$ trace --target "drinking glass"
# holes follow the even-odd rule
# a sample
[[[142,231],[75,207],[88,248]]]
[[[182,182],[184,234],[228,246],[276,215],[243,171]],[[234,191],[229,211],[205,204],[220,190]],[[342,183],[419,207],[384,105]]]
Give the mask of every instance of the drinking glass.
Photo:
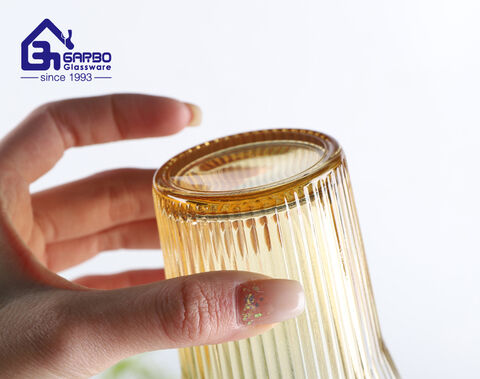
[[[358,220],[344,154],[338,143],[332,138],[316,131],[297,129],[273,129],[243,133],[213,140],[184,151],[168,161],[154,175],[153,194],[167,278],[218,270],[243,270],[261,273],[276,278],[294,279],[301,283],[305,292],[305,312],[296,318],[280,323],[259,336],[229,343],[180,349],[183,378],[395,378],[399,377],[381,336]]]

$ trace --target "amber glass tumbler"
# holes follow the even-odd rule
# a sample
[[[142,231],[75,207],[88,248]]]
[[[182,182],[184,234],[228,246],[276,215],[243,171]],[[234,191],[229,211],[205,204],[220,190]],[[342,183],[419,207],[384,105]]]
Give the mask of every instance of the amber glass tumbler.
[[[344,155],[338,143],[329,136],[315,131],[295,129],[275,129],[243,133],[213,140],[184,151],[167,162],[155,173],[153,192],[167,278],[215,270],[244,270],[262,273],[273,277],[299,280],[304,287],[306,298],[305,312],[296,318],[276,325],[269,331],[259,336],[235,342],[181,349],[180,354],[183,378],[297,378],[397,378],[398,374],[382,340],[355,207]]]

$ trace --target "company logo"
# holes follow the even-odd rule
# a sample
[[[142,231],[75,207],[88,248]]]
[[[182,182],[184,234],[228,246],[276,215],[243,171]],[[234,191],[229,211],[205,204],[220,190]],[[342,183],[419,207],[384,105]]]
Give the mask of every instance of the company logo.
[[[111,79],[111,76],[99,76],[106,71],[109,75],[112,68],[111,64],[112,58],[111,52],[85,51],[72,51],[75,46],[72,40],[72,31],[70,28],[66,37],[54,23],[48,19],[44,19],[21,43],[21,66],[22,70],[30,72],[35,71],[45,71],[37,76],[21,76],[22,79],[40,79],[40,81],[63,82],[88,82],[97,79]],[[53,50],[51,43],[43,38],[53,39],[54,46]],[[38,40],[41,34],[43,40]]]

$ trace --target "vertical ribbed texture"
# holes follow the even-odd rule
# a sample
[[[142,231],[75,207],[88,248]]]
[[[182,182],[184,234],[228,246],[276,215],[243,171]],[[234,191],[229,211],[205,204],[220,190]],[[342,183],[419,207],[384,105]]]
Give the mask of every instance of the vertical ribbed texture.
[[[299,280],[305,289],[306,299],[306,310],[301,316],[278,325],[262,335],[245,340],[217,345],[180,349],[183,378],[262,378],[394,378],[398,376],[382,341],[353,198],[346,167],[342,164],[306,186],[303,193],[295,193],[294,200],[272,210],[239,216],[206,217],[193,220],[171,213],[167,214],[165,200],[155,193],[156,207],[167,278],[208,271],[229,269],[259,272],[275,277]]]

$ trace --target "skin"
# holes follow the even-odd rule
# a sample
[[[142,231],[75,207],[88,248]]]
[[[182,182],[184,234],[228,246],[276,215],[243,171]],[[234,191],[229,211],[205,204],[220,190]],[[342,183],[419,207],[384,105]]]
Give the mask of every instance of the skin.
[[[55,273],[73,266],[103,251],[121,248],[158,248],[159,244],[151,195],[152,170],[121,169],[104,172],[34,194],[29,192],[29,184],[50,170],[68,148],[128,139],[163,136],[179,132],[191,121],[192,113],[187,105],[172,99],[151,96],[126,94],[60,101],[44,105],[35,110],[0,142],[0,368],[0,378],[26,378],[87,377],[99,372],[125,357],[151,350],[215,343],[249,337],[265,331],[272,325],[245,325],[238,323],[234,293],[239,284],[254,280],[269,279],[262,275],[245,272],[216,272],[164,280],[163,270],[140,270],[105,276],[89,276],[70,283]]]

